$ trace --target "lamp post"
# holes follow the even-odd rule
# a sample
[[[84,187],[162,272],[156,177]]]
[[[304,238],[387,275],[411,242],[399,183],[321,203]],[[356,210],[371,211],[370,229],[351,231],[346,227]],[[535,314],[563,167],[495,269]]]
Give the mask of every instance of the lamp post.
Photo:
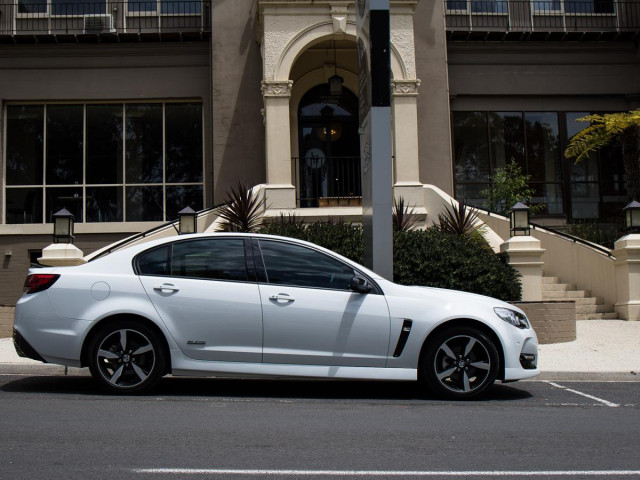
[[[640,203],[634,200],[627,205],[623,210],[625,213],[625,219],[626,227],[629,233],[640,233]]]
[[[70,244],[73,243],[74,233],[74,222],[75,216],[70,212],[64,208],[53,214],[54,225],[53,238],[53,244],[62,243],[66,243]]]
[[[197,233],[197,227],[196,218],[197,214],[191,207],[187,206],[178,213],[179,219],[179,227],[178,234],[188,234]]]
[[[529,207],[518,201],[509,211],[510,227],[510,237],[523,235],[527,236],[530,235],[530,211]]]

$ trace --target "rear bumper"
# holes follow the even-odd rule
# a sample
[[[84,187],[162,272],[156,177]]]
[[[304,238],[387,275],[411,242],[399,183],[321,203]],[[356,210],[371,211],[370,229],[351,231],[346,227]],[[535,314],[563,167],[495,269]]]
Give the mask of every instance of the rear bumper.
[[[46,363],[48,362],[30,345],[18,331],[14,327],[13,332],[13,340],[14,346],[16,351],[19,356],[24,358],[28,358]]]

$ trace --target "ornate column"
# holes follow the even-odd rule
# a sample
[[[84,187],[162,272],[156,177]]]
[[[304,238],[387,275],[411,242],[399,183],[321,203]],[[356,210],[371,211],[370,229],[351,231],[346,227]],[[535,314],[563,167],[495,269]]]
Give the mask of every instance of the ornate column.
[[[418,130],[417,119],[417,103],[418,89],[421,83],[419,79],[411,80],[392,80],[392,90],[393,98],[392,107],[393,129],[394,173],[395,177],[394,192],[395,197],[402,196],[408,203],[420,209],[424,206],[424,195],[422,185],[419,180]]]
[[[266,175],[267,185],[265,194],[267,207],[271,209],[282,209],[295,208],[296,204],[295,195],[295,188],[292,183],[292,167],[290,135],[290,110],[289,105],[293,81],[289,80],[281,81],[273,81],[263,80],[262,85],[262,90],[264,105],[264,112],[266,151]]]

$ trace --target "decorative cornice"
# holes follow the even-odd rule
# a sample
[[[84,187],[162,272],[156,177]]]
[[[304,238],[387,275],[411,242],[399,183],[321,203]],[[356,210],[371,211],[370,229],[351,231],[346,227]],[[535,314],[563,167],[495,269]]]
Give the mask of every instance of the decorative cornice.
[[[392,80],[392,92],[394,96],[418,96],[418,89],[421,83],[419,79],[413,80]]]
[[[293,82],[292,80],[282,81],[262,81],[262,86],[261,88],[263,96],[268,97],[287,97],[291,96]]]

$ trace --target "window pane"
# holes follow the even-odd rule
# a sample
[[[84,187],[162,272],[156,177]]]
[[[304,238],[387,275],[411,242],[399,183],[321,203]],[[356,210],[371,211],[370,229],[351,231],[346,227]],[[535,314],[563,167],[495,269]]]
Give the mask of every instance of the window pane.
[[[18,13],[47,13],[47,0],[19,0],[18,5]]]
[[[73,214],[76,222],[82,222],[83,217],[82,214],[83,207],[82,196],[82,188],[46,188],[46,222],[53,222],[53,214],[64,208]]]
[[[129,0],[127,3],[127,7],[129,12],[155,12],[157,9],[157,1],[133,1]]]
[[[518,112],[489,112],[489,120],[491,132],[491,148],[494,168],[503,168],[515,160],[525,172],[526,171],[524,158],[525,144],[522,114]]]
[[[527,149],[528,153],[528,173],[531,177],[531,182],[550,182],[561,181],[561,154],[558,127],[558,116],[556,112],[543,113],[541,112],[526,112],[525,116]]]
[[[122,171],[123,145],[122,141],[123,115],[123,105],[87,105],[86,158],[86,184],[109,184],[122,183]]]
[[[123,191],[122,187],[88,187],[86,190],[87,197],[86,202],[86,222],[121,222],[123,219]]]
[[[163,202],[162,187],[128,187],[126,190],[126,221],[163,221],[163,210],[162,206]]]
[[[471,0],[471,8],[472,12],[477,13],[503,13],[507,12],[507,8],[508,0]]]
[[[303,287],[326,288],[344,290],[348,290],[350,281],[354,275],[354,270],[341,262],[324,254],[308,248],[279,242],[260,240],[260,245],[267,273],[268,282],[272,284],[282,284]]]
[[[486,196],[481,194],[482,191],[489,188],[489,183],[484,184],[460,184],[456,185],[455,194],[456,199],[468,205],[482,208],[486,208]]]
[[[613,0],[565,0],[565,11],[568,13],[584,14],[599,13],[614,13],[614,4]]]
[[[199,14],[201,11],[201,1],[185,0],[161,0],[161,10],[163,14],[173,14],[190,15]]]
[[[137,264],[139,273],[143,275],[170,275],[169,262],[169,258],[170,246],[165,246],[145,252],[138,257]]]
[[[531,204],[541,204],[545,206],[545,208],[542,212],[543,214],[556,215],[562,214],[564,210],[563,205],[562,186],[559,184],[534,184],[530,186],[534,189],[534,194],[531,199]]]
[[[453,119],[454,150],[455,158],[455,177],[456,181],[488,182],[490,173],[487,116],[485,112],[453,112]]]
[[[44,127],[44,107],[40,105],[31,105],[17,106],[9,105],[7,109],[6,148],[6,185],[43,185],[43,149]]]
[[[49,105],[47,109],[47,170],[46,177],[48,185],[63,184],[82,184],[83,177],[83,105]]]
[[[42,188],[6,188],[6,220],[8,224],[17,224],[42,223],[43,219],[42,212]]]
[[[173,251],[171,265],[171,275],[187,277],[225,280],[246,281],[248,277],[244,253],[244,244],[242,239],[217,239],[213,240],[197,240],[177,243],[173,245]]]
[[[170,186],[166,187],[166,207],[167,219],[174,219],[178,217],[178,212],[187,206],[189,206],[196,211],[202,210],[203,206],[203,187],[199,185],[200,186]]]
[[[163,182],[162,147],[162,104],[133,104],[126,107],[126,183],[159,183]]]
[[[67,16],[74,15],[87,15],[104,14],[105,12],[106,0],[91,0],[90,2],[83,0],[51,0],[52,8],[52,14],[55,15]]]
[[[188,183],[201,182],[203,177],[202,140],[202,109],[200,104],[166,104],[165,108],[166,128],[166,183]]]
[[[573,183],[571,187],[572,217],[574,219],[597,219],[599,216],[599,189],[597,183]]]

